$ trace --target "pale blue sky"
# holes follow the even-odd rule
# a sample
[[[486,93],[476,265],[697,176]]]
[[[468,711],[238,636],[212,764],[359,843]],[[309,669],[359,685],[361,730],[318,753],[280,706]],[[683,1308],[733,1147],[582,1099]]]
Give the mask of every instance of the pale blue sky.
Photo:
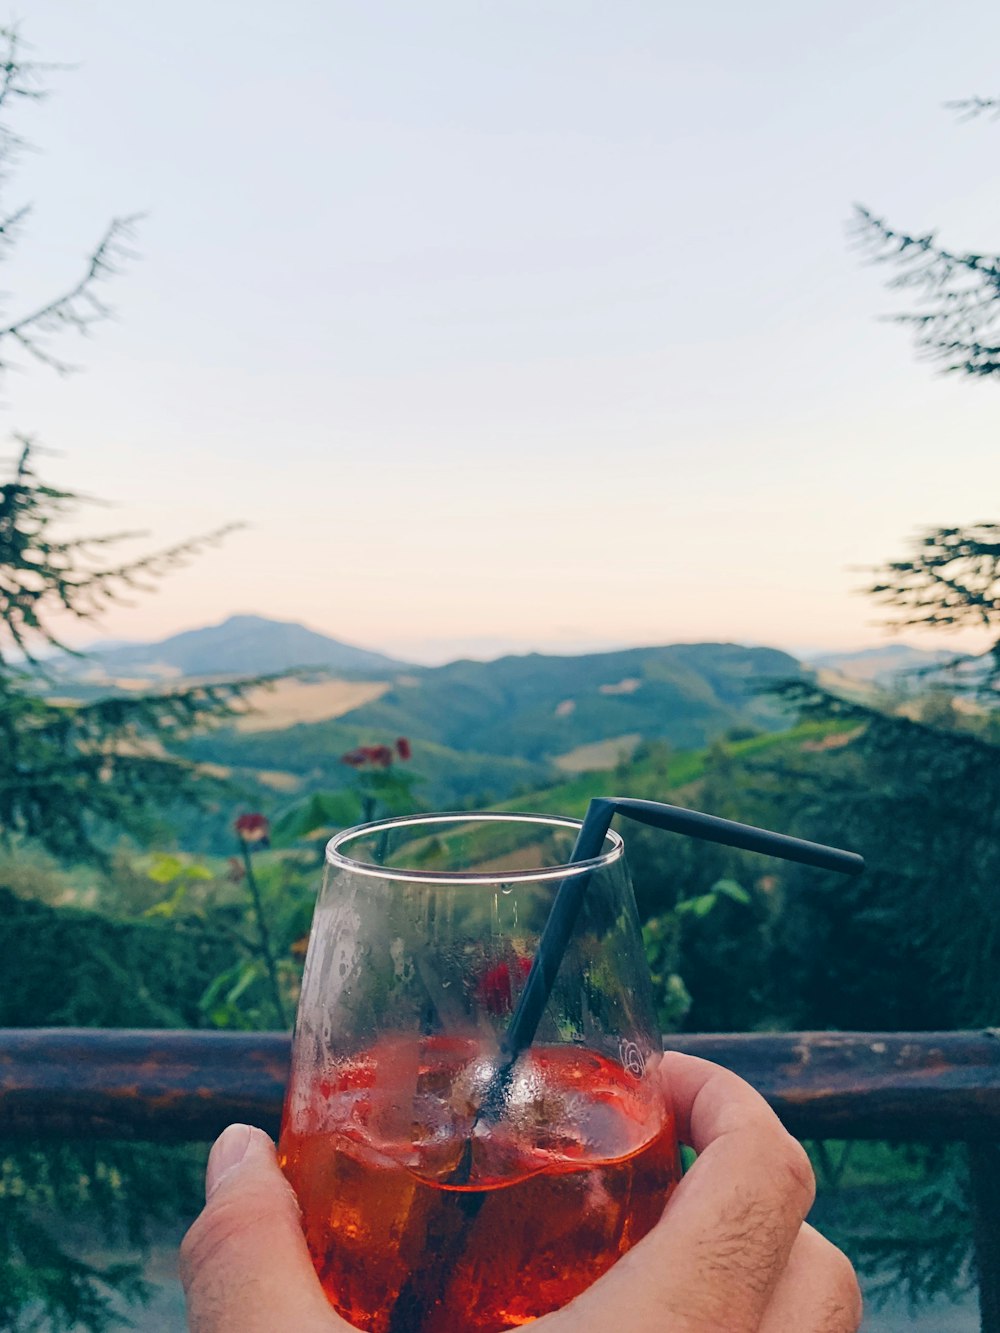
[[[1000,124],[959,124],[940,104],[966,94],[1000,92],[1000,8],[986,0],[825,0],[691,6],[660,0],[283,1],[30,0],[22,24],[39,57],[72,62],[47,103],[21,114],[18,127],[42,150],[25,158],[10,196],[35,201],[35,221],[2,286],[27,293],[69,281],[110,214],[144,210],[137,262],[112,291],[120,322],[65,350],[88,370],[65,381],[33,368],[7,382],[7,422],[62,452],[50,475],[119,503],[110,520],[172,539],[242,517],[254,526],[105,626],[115,636],[149,638],[241,610],[299,619],[340,637],[428,660],[510,646],[557,649],[706,638],[848,648],[879,639],[857,568],[900,553],[916,527],[997,516],[997,388],[948,379],[915,359],[906,334],[875,318],[898,304],[846,243],[845,222],[856,199],[910,228],[940,227],[953,244],[1000,249]]]

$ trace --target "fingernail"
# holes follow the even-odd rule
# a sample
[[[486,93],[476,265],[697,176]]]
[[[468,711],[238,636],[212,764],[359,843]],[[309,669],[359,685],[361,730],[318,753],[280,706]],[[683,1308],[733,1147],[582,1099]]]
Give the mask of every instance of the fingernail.
[[[211,1150],[206,1171],[206,1201],[211,1196],[225,1177],[244,1160],[256,1134],[250,1125],[234,1124],[226,1128],[216,1141]]]

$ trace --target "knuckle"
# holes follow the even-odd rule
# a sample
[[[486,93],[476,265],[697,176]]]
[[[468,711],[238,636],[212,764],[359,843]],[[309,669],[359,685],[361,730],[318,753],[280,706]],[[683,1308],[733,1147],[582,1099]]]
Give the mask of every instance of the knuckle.
[[[854,1333],[860,1327],[863,1307],[862,1295],[854,1268],[850,1261],[842,1251],[830,1244],[829,1249],[828,1262],[833,1301],[843,1322],[831,1325],[831,1333]]]
[[[819,1333],[855,1333],[860,1328],[863,1311],[863,1299],[855,1270],[849,1258],[826,1238],[809,1228],[806,1250],[813,1273],[813,1284],[820,1315]]]
[[[783,1147],[781,1170],[782,1184],[787,1183],[788,1192],[802,1207],[803,1217],[809,1211],[815,1199],[816,1191],[816,1182],[813,1168],[807,1153],[800,1143],[790,1135],[786,1135],[786,1141]]]

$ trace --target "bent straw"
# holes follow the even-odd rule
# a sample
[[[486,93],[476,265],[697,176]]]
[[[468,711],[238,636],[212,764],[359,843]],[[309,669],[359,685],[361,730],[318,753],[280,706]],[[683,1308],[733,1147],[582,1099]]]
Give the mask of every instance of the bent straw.
[[[704,840],[854,876],[864,872],[864,860],[858,854],[780,834],[703,813],[648,800],[618,797],[592,798],[567,864],[591,861],[599,856],[613,817],[618,814],[652,826]],[[577,919],[592,870],[565,878],[558,889],[520,998],[501,1044],[501,1062],[492,1078],[476,1117],[498,1118],[502,1112],[514,1064],[534,1039]]]

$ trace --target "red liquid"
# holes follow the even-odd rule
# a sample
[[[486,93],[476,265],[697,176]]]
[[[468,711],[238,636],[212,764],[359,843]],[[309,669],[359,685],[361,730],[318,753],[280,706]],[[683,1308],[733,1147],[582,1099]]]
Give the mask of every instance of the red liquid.
[[[429,1037],[420,1044],[388,1042],[339,1066],[306,1091],[294,1084],[279,1146],[279,1160],[300,1201],[307,1242],[328,1298],[345,1320],[370,1333],[494,1333],[561,1307],[601,1275],[655,1224],[680,1173],[673,1122],[634,1077],[596,1053],[571,1047],[540,1048],[521,1058],[503,1121],[471,1126],[490,1069],[471,1043]],[[466,1185],[449,1184],[472,1132],[472,1172]]]

